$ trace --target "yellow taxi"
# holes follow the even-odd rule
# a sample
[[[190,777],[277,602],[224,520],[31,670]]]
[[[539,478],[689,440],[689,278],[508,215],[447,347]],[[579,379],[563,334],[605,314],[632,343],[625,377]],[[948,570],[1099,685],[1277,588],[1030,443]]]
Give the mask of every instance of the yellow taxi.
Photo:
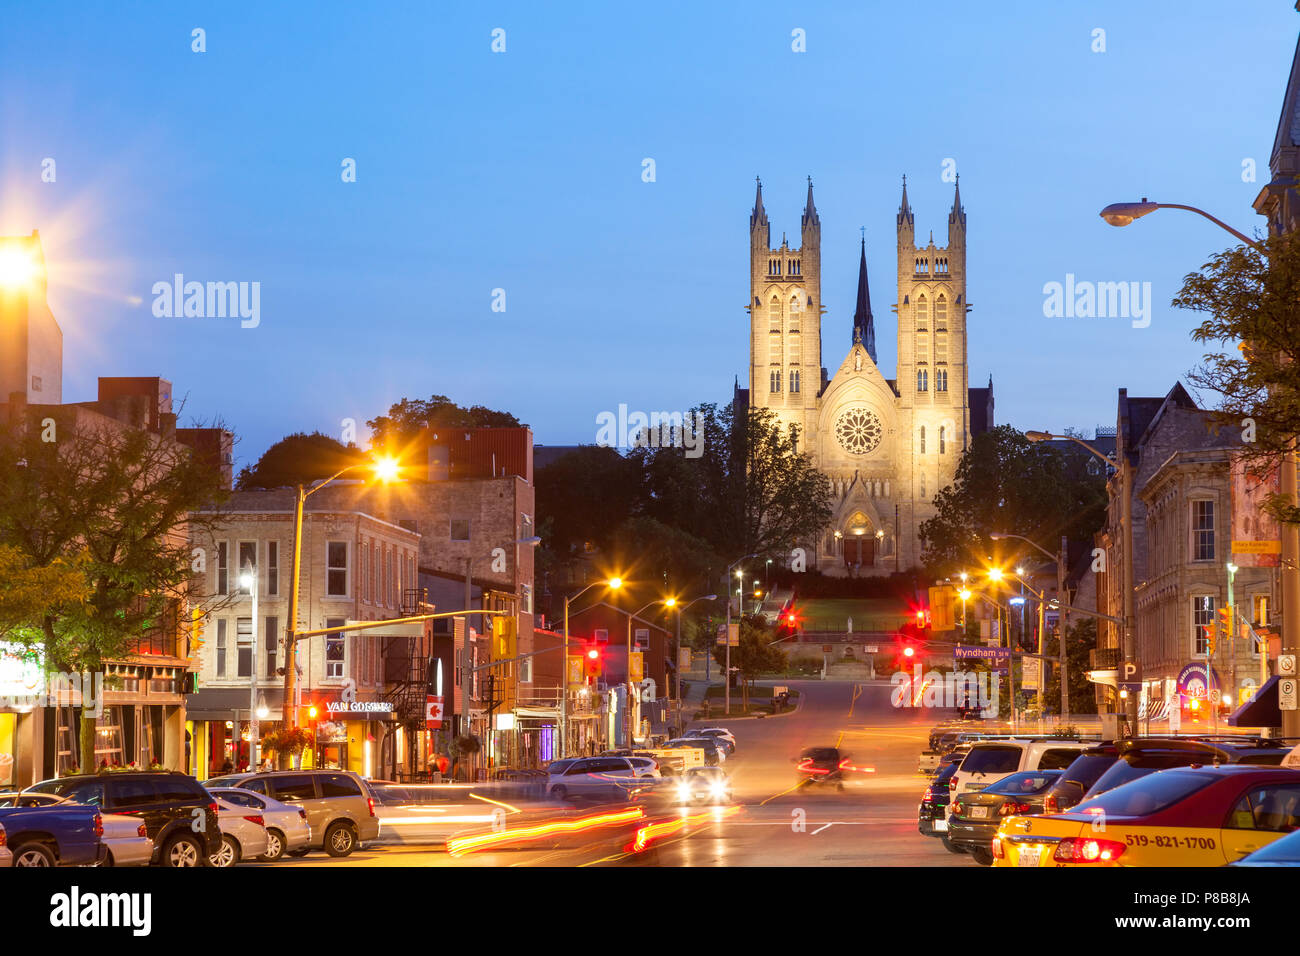
[[[1300,827],[1300,769],[1243,765],[1184,767],[1156,772],[1087,800],[1064,814],[1010,817],[1001,824],[992,846],[995,867],[1102,866],[1186,867],[1219,866],[1230,863]]]

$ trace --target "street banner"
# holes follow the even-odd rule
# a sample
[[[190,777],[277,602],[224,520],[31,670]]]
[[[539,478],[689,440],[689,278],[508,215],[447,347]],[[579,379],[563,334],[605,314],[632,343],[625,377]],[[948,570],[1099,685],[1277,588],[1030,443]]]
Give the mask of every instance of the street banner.
[[[1041,685],[1040,677],[1042,661],[1037,658],[1025,657],[1022,661],[1022,676],[1021,689],[1026,690],[1038,690]]]
[[[1233,456],[1230,468],[1231,551],[1234,563],[1241,567],[1276,567],[1280,566],[1281,536],[1279,522],[1266,512],[1264,506],[1268,496],[1280,491],[1279,471],[1277,467],[1268,468],[1257,462],[1251,462],[1243,451]]]
[[[444,700],[442,696],[426,695],[426,725],[427,729],[434,730],[441,728],[443,716]]]
[[[644,656],[642,652],[638,651],[634,651],[630,656],[629,661],[629,682],[635,684],[641,682],[644,678]]]
[[[566,655],[567,661],[567,682],[571,688],[585,686],[584,669],[584,659],[582,655]]]

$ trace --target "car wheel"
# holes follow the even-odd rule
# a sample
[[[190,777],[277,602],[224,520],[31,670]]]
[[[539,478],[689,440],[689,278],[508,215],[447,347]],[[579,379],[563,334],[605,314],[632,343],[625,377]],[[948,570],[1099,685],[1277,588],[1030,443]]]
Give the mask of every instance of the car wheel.
[[[104,860],[98,864],[101,867],[113,867],[116,865],[111,851],[106,851]]]
[[[991,866],[993,862],[993,856],[990,848],[978,847],[971,850],[971,855],[976,862],[982,866]]]
[[[240,850],[236,841],[228,835],[223,835],[220,846],[216,853],[209,856],[209,865],[220,868],[229,868],[235,866],[240,860]]]
[[[12,867],[54,867],[56,863],[54,854],[45,844],[35,843],[29,843],[13,849]]]
[[[343,822],[336,822],[327,829],[324,838],[324,848],[329,855],[335,857],[344,857],[349,855],[356,849],[357,843],[356,833],[351,824]]]
[[[942,842],[945,848],[950,852],[956,854],[962,854],[966,853],[966,850],[953,844],[945,832],[942,836]]]
[[[567,791],[565,787],[561,785],[562,786],[557,786],[552,789],[552,795],[555,799],[563,801],[567,796]]]
[[[268,862],[278,861],[285,853],[284,844],[285,837],[277,828],[267,828],[267,851],[257,859]]]
[[[162,856],[162,862],[165,867],[182,868],[199,867],[203,865],[206,858],[197,840],[193,837],[186,835],[181,835],[169,841]]]

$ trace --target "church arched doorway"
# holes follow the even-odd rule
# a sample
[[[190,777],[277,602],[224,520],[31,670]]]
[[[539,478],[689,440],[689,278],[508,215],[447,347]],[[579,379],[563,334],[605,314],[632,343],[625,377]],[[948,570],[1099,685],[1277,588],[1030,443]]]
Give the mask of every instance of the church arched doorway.
[[[841,535],[842,555],[846,567],[850,569],[874,567],[880,538],[869,517],[860,511],[854,513],[847,522]]]

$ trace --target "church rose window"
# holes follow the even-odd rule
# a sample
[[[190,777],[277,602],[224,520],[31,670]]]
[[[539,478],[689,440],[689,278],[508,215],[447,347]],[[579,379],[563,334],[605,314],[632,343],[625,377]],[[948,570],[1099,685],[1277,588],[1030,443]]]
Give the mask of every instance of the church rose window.
[[[853,408],[842,412],[835,423],[835,434],[842,447],[851,454],[863,455],[872,452],[879,446],[883,432],[880,421],[874,413],[865,409]]]

